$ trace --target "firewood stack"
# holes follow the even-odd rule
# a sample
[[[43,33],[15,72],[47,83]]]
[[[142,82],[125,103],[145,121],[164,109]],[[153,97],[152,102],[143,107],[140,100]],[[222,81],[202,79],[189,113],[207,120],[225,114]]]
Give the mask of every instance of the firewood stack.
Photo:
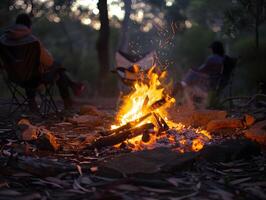
[[[157,109],[162,106],[168,101],[164,98],[158,101],[157,101],[149,107],[150,112],[147,114],[136,120],[130,122],[115,129],[106,131],[105,132],[101,132],[102,137],[99,138],[93,141],[92,143],[88,144],[88,148],[101,148],[103,147],[116,145],[121,143],[127,140],[131,139],[140,135],[142,135],[142,141],[147,143],[148,141],[149,143],[150,134],[154,134],[156,126],[158,131],[155,134],[159,134],[162,132],[166,131],[170,128],[169,127],[166,122],[159,114],[160,113],[156,113],[156,109]],[[147,118],[153,118],[156,123],[146,123],[142,124]]]

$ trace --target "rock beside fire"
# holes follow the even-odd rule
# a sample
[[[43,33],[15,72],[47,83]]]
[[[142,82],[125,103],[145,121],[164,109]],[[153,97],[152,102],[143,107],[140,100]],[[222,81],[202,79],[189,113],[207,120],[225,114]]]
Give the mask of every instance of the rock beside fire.
[[[194,111],[192,115],[192,125],[195,127],[205,127],[210,121],[215,120],[223,120],[227,116],[227,112],[226,111],[218,110],[201,110],[199,111]]]
[[[181,153],[170,148],[158,148],[151,150],[146,150],[124,154],[118,156],[112,159],[105,162],[100,163],[100,171],[107,168],[121,173],[125,175],[144,174],[148,174],[160,172],[162,171],[167,172],[171,172],[191,169],[195,165],[200,162],[230,162],[238,160],[246,159],[250,159],[254,156],[257,156],[261,154],[261,149],[259,145],[255,142],[245,139],[232,139],[224,141],[220,144],[206,145],[201,151],[197,152],[191,152]]]
[[[257,123],[249,129],[245,131],[245,135],[246,137],[255,141],[263,145],[266,145],[266,120],[262,121]]]
[[[197,127],[201,127],[206,128],[206,126],[210,121],[214,120],[218,120],[225,119],[227,115],[227,113],[226,111],[216,110],[203,110],[185,111],[184,109],[184,112],[180,111],[174,111],[170,110],[171,119],[174,121],[179,122],[187,126]]]
[[[38,129],[37,127],[32,125],[27,119],[23,119],[18,122],[18,123],[16,131],[16,134],[19,140],[29,141],[36,140],[38,137],[38,133],[37,135]]]
[[[30,141],[35,143],[38,149],[42,150],[57,151],[60,147],[55,136],[48,130],[41,127],[38,127],[31,124],[29,120],[25,119],[23,119],[18,122],[18,126],[16,132],[16,134],[19,140],[27,141],[31,142]]]
[[[253,116],[249,115],[245,115],[243,119],[234,118],[220,119],[213,120],[208,123],[206,129],[208,130],[206,131],[212,132],[217,131],[223,129],[243,129],[250,126],[255,123],[255,119]]]
[[[261,152],[261,150],[260,146],[256,143],[246,139],[237,139],[235,140],[231,139],[225,141],[220,144],[215,144],[207,146],[204,147],[200,152],[200,158],[208,161],[209,162],[230,162],[236,160],[245,159],[249,159],[254,156],[258,156]]]
[[[223,119],[221,120],[214,120],[210,121],[207,125],[207,131],[212,132],[222,129],[226,129],[230,128],[232,129],[241,128],[245,128],[245,125],[243,121],[239,119]]]
[[[183,157],[187,154],[181,155],[167,148],[157,148],[152,150],[147,150],[121,155],[107,162],[103,162],[100,167],[106,167],[118,171],[123,174],[134,174],[143,173],[147,174],[154,173],[158,172],[162,170],[166,170],[174,168],[185,168],[184,164],[186,165],[189,161]],[[167,164],[171,164],[168,168]]]

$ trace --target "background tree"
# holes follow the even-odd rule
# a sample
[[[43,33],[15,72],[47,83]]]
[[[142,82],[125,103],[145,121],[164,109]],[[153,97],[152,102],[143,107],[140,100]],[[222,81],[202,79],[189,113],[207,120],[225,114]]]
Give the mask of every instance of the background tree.
[[[266,75],[265,65],[266,39],[266,26],[262,19],[265,13],[265,7],[261,3],[266,1],[252,0],[242,0],[246,6],[241,5],[241,0],[224,0],[220,1],[204,0],[109,0],[102,3],[102,0],[94,1],[62,0],[0,0],[0,33],[4,31],[6,26],[13,22],[17,14],[21,12],[26,12],[33,15],[33,32],[44,44],[58,60],[62,61],[66,68],[79,79],[86,80],[90,88],[90,96],[101,87],[105,95],[114,96],[117,92],[117,77],[109,73],[109,67],[115,67],[114,52],[120,47],[129,53],[140,54],[153,50],[157,51],[162,67],[167,66],[171,76],[175,80],[180,80],[189,67],[198,67],[209,54],[208,47],[211,41],[218,39],[224,42],[228,51],[241,58],[234,77],[234,93],[238,95],[252,93],[257,81],[265,79]],[[254,13],[259,13],[258,39],[259,51],[254,51],[255,21],[250,11],[251,7]],[[173,33],[171,24],[176,24],[177,29]],[[225,13],[230,13],[229,17],[223,18]],[[104,20],[100,15],[105,16]],[[252,5],[247,3],[251,1]]]
[[[1,0],[0,3],[0,28],[3,27],[7,26],[11,21],[14,14],[14,11],[10,11],[10,7],[13,6],[14,2],[13,0]]]
[[[235,0],[233,4],[234,4],[232,8],[225,12],[226,16],[227,33],[231,34],[235,34],[243,30],[254,30],[256,48],[259,49],[260,37],[260,33],[259,35],[261,25],[266,21],[266,0]]]
[[[109,24],[108,11],[107,4],[107,0],[99,0],[98,5],[99,12],[99,16],[101,27],[100,27],[98,39],[96,45],[97,50],[98,54],[99,68],[98,85],[100,93],[102,94],[104,90],[104,85],[105,79],[106,79],[110,64],[109,59],[109,37],[110,31]]]

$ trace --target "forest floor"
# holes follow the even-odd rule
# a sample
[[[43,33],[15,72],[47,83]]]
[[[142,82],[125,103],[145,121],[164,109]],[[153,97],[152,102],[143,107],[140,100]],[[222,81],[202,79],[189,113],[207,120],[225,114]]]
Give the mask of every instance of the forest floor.
[[[57,117],[52,114],[46,118],[34,115],[18,113],[15,117],[7,119],[7,107],[1,106],[0,137],[0,200],[9,200],[14,199],[19,200],[74,199],[123,199],[128,200],[141,199],[145,200],[166,199],[171,200],[194,199],[221,199],[225,200],[236,199],[266,199],[266,159],[265,148],[245,138],[241,130],[214,135],[211,144],[207,145],[199,152],[193,152],[179,153],[170,148],[159,148],[133,152],[125,148],[106,147],[101,149],[92,149],[86,148],[87,142],[96,137],[99,132],[109,128],[115,117],[116,99],[95,99],[88,102],[80,102],[76,109]],[[60,147],[41,142],[21,140],[19,136],[20,128],[17,123],[23,118],[27,119],[33,125],[41,130],[49,130],[56,139],[57,143]],[[107,117],[100,116],[100,123],[75,123],[69,119],[78,114],[81,104],[88,104],[96,106],[99,111],[105,113]],[[48,150],[47,145],[52,147]]]

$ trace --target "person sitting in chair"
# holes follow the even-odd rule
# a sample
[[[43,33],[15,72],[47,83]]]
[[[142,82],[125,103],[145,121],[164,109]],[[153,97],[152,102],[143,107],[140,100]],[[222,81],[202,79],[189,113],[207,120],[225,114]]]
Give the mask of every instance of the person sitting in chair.
[[[34,42],[38,41],[40,48],[39,67],[39,71],[41,74],[41,79],[38,84],[45,82],[49,82],[56,81],[57,86],[59,90],[61,96],[64,102],[65,109],[68,109],[72,107],[73,102],[70,96],[69,89],[70,87],[76,96],[80,95],[85,88],[83,84],[72,80],[69,77],[66,73],[64,68],[57,62],[54,59],[50,52],[46,49],[38,38],[32,34],[32,28],[31,30],[32,22],[30,16],[27,14],[19,14],[16,19],[15,24],[7,29],[1,37],[0,39],[0,43],[6,46],[16,46],[28,44]],[[29,101],[30,110],[35,111],[38,109],[35,98],[36,94],[36,85],[29,88],[25,88],[26,95]]]
[[[231,73],[232,69],[224,71],[225,63],[228,69],[227,63],[230,57],[226,56],[223,44],[219,41],[215,41],[208,47],[212,50],[212,55],[208,57],[206,61],[197,69],[193,69],[188,72],[183,80],[177,84],[174,90],[174,95],[179,91],[177,90],[182,90],[192,88],[191,91],[196,88],[199,89],[197,93],[201,93],[198,95],[202,95],[202,97],[208,101],[207,103],[209,107],[213,107],[217,106],[219,96],[221,89],[223,89],[226,83],[227,73]],[[231,64],[229,67],[232,68]],[[204,98],[207,97],[209,98]]]

